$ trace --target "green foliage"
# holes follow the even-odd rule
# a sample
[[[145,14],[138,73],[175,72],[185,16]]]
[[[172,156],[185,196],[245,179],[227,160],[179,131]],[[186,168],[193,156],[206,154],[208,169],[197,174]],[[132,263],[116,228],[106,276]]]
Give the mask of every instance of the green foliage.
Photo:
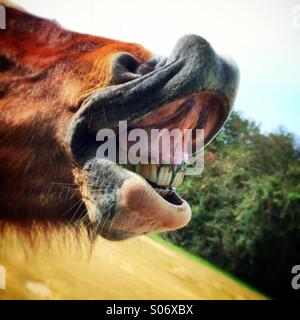
[[[193,218],[188,226],[179,231],[179,238],[176,242],[189,251],[204,258],[239,277],[274,297],[288,296],[295,293],[291,287],[291,269],[293,265],[300,263],[300,153],[295,146],[294,136],[283,131],[266,135],[261,133],[259,128],[255,123],[241,118],[239,114],[233,112],[225,127],[215,140],[205,151],[207,158],[204,171],[201,177],[187,177],[184,184],[179,192],[192,206]]]

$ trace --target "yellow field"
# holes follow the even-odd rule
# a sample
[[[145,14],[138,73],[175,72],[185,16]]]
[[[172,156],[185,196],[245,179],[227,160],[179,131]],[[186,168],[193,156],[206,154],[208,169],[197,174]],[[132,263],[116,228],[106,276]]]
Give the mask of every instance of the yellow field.
[[[163,243],[153,240],[145,236],[120,242],[110,242],[100,238],[96,242],[92,252],[86,248],[76,249],[77,245],[72,244],[72,237],[66,239],[64,243],[58,240],[52,242],[50,250],[46,244],[42,244],[37,248],[29,249],[28,245],[18,243],[2,244],[0,254],[0,264],[6,268],[6,290],[0,290],[0,299],[264,299],[265,297],[245,287],[207,265],[194,260]]]

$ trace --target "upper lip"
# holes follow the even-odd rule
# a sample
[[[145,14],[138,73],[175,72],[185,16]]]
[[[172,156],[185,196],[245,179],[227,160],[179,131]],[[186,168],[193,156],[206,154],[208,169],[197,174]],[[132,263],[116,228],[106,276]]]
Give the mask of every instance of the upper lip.
[[[77,140],[77,133],[81,134],[96,133],[101,127],[111,128],[117,126],[119,121],[129,121],[143,116],[158,107],[169,102],[201,92],[207,91],[212,92],[223,98],[227,107],[227,115],[235,97],[239,74],[236,66],[219,57],[206,40],[198,36],[192,35],[187,35],[180,39],[176,45],[172,53],[162,66],[147,74],[141,76],[131,81],[105,88],[93,94],[85,100],[80,109],[75,116],[69,131],[68,140],[71,151],[78,149]]]
[[[103,89],[93,94],[84,101],[73,122],[75,126],[83,121],[88,124],[90,131],[96,132],[100,128],[117,126],[119,121],[130,120],[144,115],[151,111],[156,107],[162,104],[177,99],[175,98],[161,97],[163,93],[161,91],[165,84],[167,84],[182,67],[183,60],[171,62],[171,63],[127,83],[112,86]],[[159,96],[152,99],[154,97],[153,92],[160,93]],[[140,108],[135,108],[137,100]],[[149,98],[147,102],[146,96]],[[141,83],[143,87],[141,89]]]

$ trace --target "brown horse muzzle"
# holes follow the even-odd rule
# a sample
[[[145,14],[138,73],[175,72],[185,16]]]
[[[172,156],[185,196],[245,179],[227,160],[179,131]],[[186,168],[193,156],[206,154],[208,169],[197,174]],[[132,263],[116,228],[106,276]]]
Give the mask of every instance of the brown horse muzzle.
[[[154,57],[140,64],[131,54],[124,52],[116,54],[111,63],[111,81],[109,86],[96,92],[86,99],[72,121],[68,137],[71,152],[82,173],[82,183],[85,187],[85,199],[88,204],[90,220],[97,225],[99,233],[110,239],[122,239],[133,235],[172,230],[183,227],[191,219],[191,208],[176,192],[176,188],[182,183],[185,169],[177,165],[152,164],[124,165],[97,158],[96,151],[99,145],[95,139],[98,130],[105,128],[116,130],[120,121],[127,121],[130,128],[157,129],[204,129],[204,144],[208,144],[223,126],[230,112],[236,92],[238,81],[238,71],[235,65],[228,62],[217,56],[207,41],[198,36],[188,35],[179,40],[169,58]]]
[[[223,126],[231,110],[237,90],[239,73],[235,64],[218,56],[206,40],[196,35],[186,35],[178,41],[169,57],[156,56],[138,44],[124,42],[68,31],[51,21],[36,17],[4,3],[7,17],[6,30],[0,30],[0,182],[0,228],[3,223],[19,224],[28,230],[34,225],[73,224],[83,223],[95,234],[100,234],[108,239],[117,240],[136,235],[177,229],[187,224],[191,217],[191,208],[175,191],[182,184],[188,165],[186,153],[176,154],[174,144],[170,149],[170,163],[164,163],[164,149],[159,145],[156,149],[157,163],[124,163],[117,157],[115,162],[97,155],[105,142],[97,138],[100,131],[104,129],[116,133],[116,145],[122,149],[122,137],[118,132],[121,123],[127,122],[127,135],[140,128],[149,134],[153,129],[166,130],[204,129],[204,146],[211,141]],[[155,156],[152,150],[140,152],[145,159]],[[143,145],[150,144],[148,139]],[[190,141],[195,142],[193,136]]]

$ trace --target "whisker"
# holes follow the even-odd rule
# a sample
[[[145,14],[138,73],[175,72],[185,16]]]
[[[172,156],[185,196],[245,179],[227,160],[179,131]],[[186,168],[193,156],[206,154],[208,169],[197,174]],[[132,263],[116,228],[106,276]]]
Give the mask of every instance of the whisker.
[[[81,202],[83,201],[80,199],[78,200],[77,200],[73,206],[66,211],[63,215],[67,215],[67,213],[68,213]]]

